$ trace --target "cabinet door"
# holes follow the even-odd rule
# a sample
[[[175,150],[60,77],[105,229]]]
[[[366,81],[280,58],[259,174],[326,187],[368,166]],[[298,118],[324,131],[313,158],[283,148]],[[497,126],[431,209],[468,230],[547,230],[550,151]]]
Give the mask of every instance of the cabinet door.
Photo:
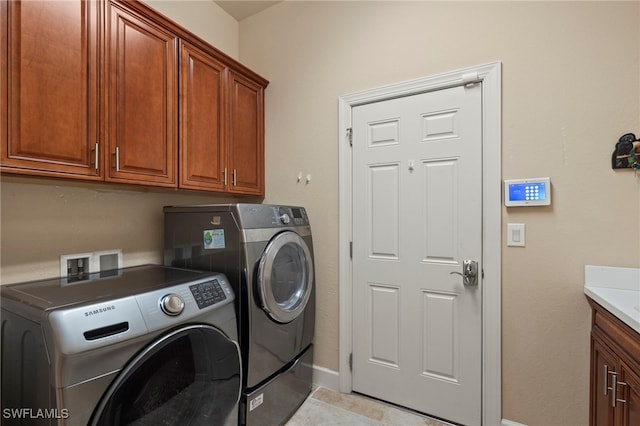
[[[14,0],[0,2],[0,66],[2,70],[0,86],[1,106],[0,138],[2,171],[40,175],[57,175],[67,177],[102,180],[102,172],[96,160],[100,151],[98,135],[98,27],[101,3],[92,0],[56,1],[25,1]]]
[[[264,195],[264,87],[234,72],[230,72],[230,102],[229,137],[229,166],[231,173],[231,180],[228,192],[255,195]]]
[[[127,10],[119,4],[110,3],[107,27],[108,94],[107,119],[107,131],[109,136],[110,164],[106,180],[157,186],[175,187],[177,163],[177,91],[178,87],[177,72],[177,37],[141,16]]]
[[[619,380],[627,384],[619,386],[618,391],[618,398],[626,401],[623,403],[618,402],[619,410],[619,426],[627,426],[640,425],[640,377],[636,371],[629,367],[626,363],[622,362],[620,368]]]
[[[612,404],[612,392],[609,388],[612,384],[612,376],[607,372],[616,372],[617,358],[598,340],[592,337],[591,376],[590,421],[590,426],[613,426],[615,410]]]
[[[184,188],[217,191],[224,191],[227,177],[226,171],[225,126],[224,108],[225,66],[197,48],[185,42],[181,42],[180,81],[180,187]]]

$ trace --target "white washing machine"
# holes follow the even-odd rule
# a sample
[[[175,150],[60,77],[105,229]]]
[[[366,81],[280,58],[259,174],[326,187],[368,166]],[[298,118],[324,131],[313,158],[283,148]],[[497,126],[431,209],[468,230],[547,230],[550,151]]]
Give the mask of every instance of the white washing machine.
[[[219,270],[227,275],[238,297],[236,302],[244,376],[239,423],[243,425],[274,425],[284,423],[300,406],[311,391],[313,358],[313,343],[315,320],[315,288],[312,235],[307,213],[303,207],[257,204],[232,204],[226,205],[178,206],[165,207],[165,265],[207,270]]]
[[[71,283],[62,278],[2,286],[2,424],[137,425],[177,424],[182,425],[236,425],[242,378],[234,303],[235,295],[225,275],[149,265],[89,275],[87,280]]]

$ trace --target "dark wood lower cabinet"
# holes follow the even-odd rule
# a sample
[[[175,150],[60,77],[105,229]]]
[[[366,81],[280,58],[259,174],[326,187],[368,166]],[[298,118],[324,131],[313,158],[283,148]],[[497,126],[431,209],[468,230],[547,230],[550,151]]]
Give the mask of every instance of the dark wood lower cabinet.
[[[590,426],[635,426],[640,425],[640,335],[597,303],[589,299],[592,309],[591,356],[590,391]]]

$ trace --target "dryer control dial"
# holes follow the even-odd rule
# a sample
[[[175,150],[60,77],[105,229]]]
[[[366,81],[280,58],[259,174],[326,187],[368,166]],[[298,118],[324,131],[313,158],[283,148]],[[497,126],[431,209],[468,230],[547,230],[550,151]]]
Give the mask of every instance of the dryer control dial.
[[[166,314],[170,316],[176,316],[182,313],[184,309],[185,305],[183,299],[179,295],[175,294],[169,294],[162,297],[160,304],[161,310]]]
[[[286,225],[290,223],[291,220],[289,215],[286,213],[285,213],[280,216],[280,218],[281,222]]]

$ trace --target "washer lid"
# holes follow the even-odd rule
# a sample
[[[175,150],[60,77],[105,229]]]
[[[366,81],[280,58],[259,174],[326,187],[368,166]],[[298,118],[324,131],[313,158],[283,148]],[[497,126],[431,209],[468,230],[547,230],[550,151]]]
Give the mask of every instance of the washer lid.
[[[283,323],[287,323],[295,319],[304,311],[313,289],[313,281],[314,277],[313,264],[311,253],[306,243],[296,232],[286,231],[275,236],[268,244],[260,261],[258,271],[259,295],[262,302],[262,307],[273,320]]]
[[[2,298],[7,298],[30,305],[43,311],[71,305],[124,297],[141,293],[168,286],[182,284],[215,274],[155,265],[146,265],[89,274],[87,280],[72,282],[68,282],[66,278],[56,278],[1,286]]]

